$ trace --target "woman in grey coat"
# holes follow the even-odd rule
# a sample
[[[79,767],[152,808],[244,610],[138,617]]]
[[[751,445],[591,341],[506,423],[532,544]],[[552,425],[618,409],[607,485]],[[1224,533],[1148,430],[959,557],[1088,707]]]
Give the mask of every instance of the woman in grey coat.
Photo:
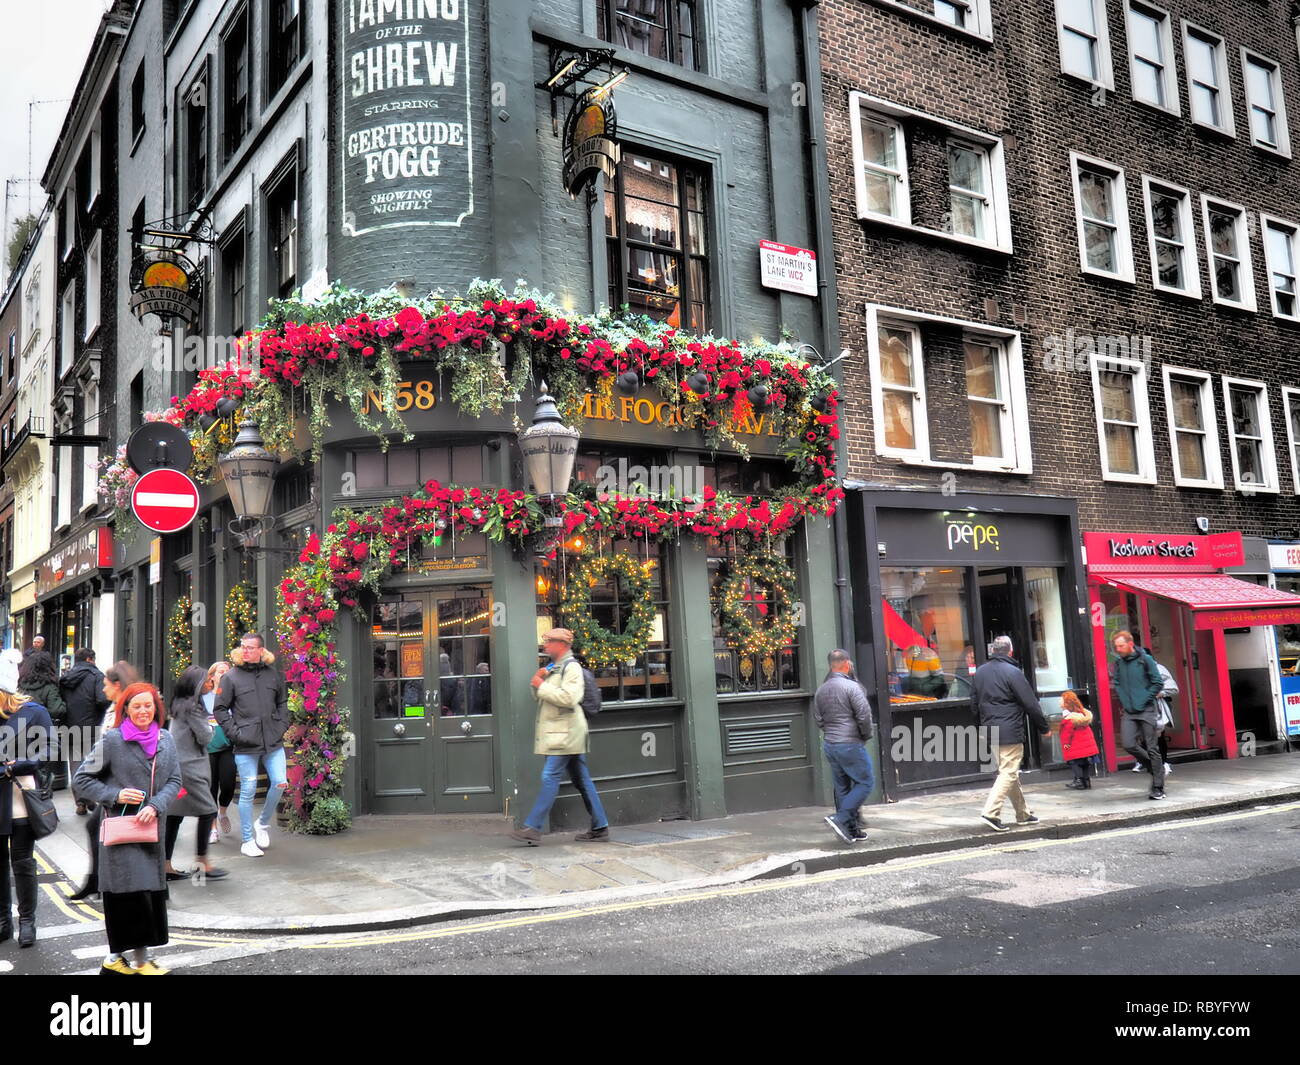
[[[144,826],[165,817],[182,786],[180,763],[172,737],[164,728],[166,712],[160,695],[152,685],[137,682],[127,687],[117,705],[113,727],[107,730],[74,775],[74,793],[80,799],[105,805],[105,819],[133,813]],[[163,845],[159,843],[122,843],[107,847],[100,841],[98,880],[103,902],[110,953],[102,965],[101,973],[156,975],[167,972],[149,957],[149,947],[168,943]],[[126,960],[126,951],[134,951],[135,967]]]
[[[171,861],[183,818],[189,816],[197,818],[196,856],[206,879],[217,880],[228,876],[226,871],[213,866],[207,857],[211,831],[217,811],[210,784],[211,766],[207,748],[213,734],[206,707],[200,702],[199,693],[207,678],[207,670],[199,666],[191,666],[182,673],[174,688],[168,727],[175,743],[180,762],[183,792],[167,813],[165,839],[166,875],[168,880],[186,880],[190,874],[177,870]]]

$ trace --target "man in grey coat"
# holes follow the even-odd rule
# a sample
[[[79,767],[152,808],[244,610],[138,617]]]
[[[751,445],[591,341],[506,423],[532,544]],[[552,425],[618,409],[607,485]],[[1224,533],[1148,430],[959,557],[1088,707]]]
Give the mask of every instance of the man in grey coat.
[[[864,743],[872,737],[871,711],[864,691],[853,675],[853,665],[846,650],[835,649],[828,656],[830,672],[814,696],[814,717],[823,734],[823,749],[833,775],[836,813],[823,818],[833,832],[846,843],[862,843],[868,838],[859,821],[859,809],[874,787],[873,767]]]

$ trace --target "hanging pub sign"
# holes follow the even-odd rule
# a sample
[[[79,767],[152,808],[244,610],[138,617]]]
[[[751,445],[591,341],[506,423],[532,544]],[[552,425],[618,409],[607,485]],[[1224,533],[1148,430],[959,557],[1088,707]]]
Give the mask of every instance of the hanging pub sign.
[[[163,318],[171,317],[180,318],[189,326],[198,321],[201,313],[203,288],[201,272],[188,257],[172,249],[151,247],[138,249],[129,276],[130,297],[129,307],[138,320],[151,313]]]
[[[375,230],[414,226],[458,227],[474,210],[470,78],[469,5],[456,0],[345,0],[340,34],[341,198],[343,232],[355,236]]]
[[[593,182],[598,174],[604,174],[608,180],[613,180],[620,157],[620,148],[616,141],[617,129],[615,110],[607,85],[587,89],[578,97],[566,121],[563,139],[563,179],[566,190],[575,198],[586,185]]]

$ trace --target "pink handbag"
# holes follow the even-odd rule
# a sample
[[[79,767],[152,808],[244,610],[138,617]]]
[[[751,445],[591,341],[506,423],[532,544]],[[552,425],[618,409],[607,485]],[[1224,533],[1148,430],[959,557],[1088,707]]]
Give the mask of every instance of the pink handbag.
[[[155,844],[159,843],[158,820],[157,816],[148,824],[141,823],[138,819],[138,814],[107,817],[101,821],[99,837],[100,843],[105,846],[132,843],[151,843]],[[156,757],[151,763],[150,795],[152,792]]]

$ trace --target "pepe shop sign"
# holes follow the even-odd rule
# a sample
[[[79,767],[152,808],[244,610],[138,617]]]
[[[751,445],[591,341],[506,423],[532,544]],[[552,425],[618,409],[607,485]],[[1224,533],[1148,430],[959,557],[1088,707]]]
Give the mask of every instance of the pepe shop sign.
[[[979,521],[966,518],[946,518],[946,540],[948,551],[952,552],[960,547],[965,547],[977,553],[982,550],[1001,551],[1000,535],[997,525],[987,521]]]
[[[461,0],[345,0],[340,30],[341,199],[343,230],[353,236],[381,229],[415,226],[458,226],[474,211],[469,32],[469,5]]]

